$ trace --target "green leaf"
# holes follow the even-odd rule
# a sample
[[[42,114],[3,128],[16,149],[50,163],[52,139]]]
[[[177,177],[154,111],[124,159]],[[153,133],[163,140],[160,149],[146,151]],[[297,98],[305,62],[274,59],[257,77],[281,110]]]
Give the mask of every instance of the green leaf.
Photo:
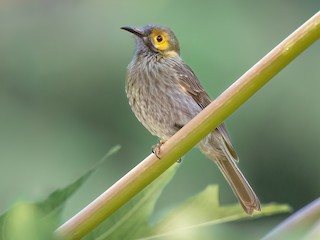
[[[165,187],[173,177],[178,167],[177,163],[167,171],[129,202],[121,208],[83,239],[90,240],[137,239],[193,239],[197,238],[198,230],[202,227],[227,222],[244,219],[252,219],[256,217],[266,216],[290,211],[291,209],[288,205],[282,204],[267,204],[262,206],[262,212],[258,212],[253,216],[248,216],[243,210],[238,203],[233,205],[225,206],[220,206],[219,202],[218,187],[217,185],[208,186],[205,190],[195,196],[191,197],[175,209],[158,223],[152,227],[149,222],[153,213],[154,207],[161,193]],[[182,238],[177,237],[184,233]],[[192,235],[190,232],[197,233]],[[187,232],[188,236],[185,234]]]
[[[145,235],[150,232],[149,219],[153,212],[155,204],[164,188],[170,181],[173,177],[178,167],[177,164],[175,164],[152,183],[140,193],[132,199],[109,218],[105,221],[96,229],[84,238],[87,240],[91,239],[100,240],[106,239],[110,240],[115,239],[135,239]]]
[[[10,240],[49,239],[53,239],[52,234],[59,225],[62,211],[64,209],[65,203],[82,185],[104,160],[119,150],[120,146],[115,146],[103,157],[101,161],[75,181],[64,188],[57,190],[52,193],[43,201],[32,203],[19,203],[7,212],[0,216],[0,239]]]
[[[210,185],[203,191],[195,196],[192,197],[187,200],[177,208],[173,210],[170,214],[158,223],[153,229],[153,235],[152,235],[143,239],[152,239],[165,236],[171,236],[171,239],[180,239],[179,236],[183,236],[183,239],[193,239],[195,235],[191,233],[198,231],[200,227],[208,226],[243,219],[249,219],[281,213],[289,212],[291,209],[287,204],[268,204],[262,205],[262,212],[257,212],[252,216],[247,215],[243,210],[238,203],[233,205],[225,206],[220,206],[219,202],[218,185]],[[185,231],[190,237],[186,236]]]

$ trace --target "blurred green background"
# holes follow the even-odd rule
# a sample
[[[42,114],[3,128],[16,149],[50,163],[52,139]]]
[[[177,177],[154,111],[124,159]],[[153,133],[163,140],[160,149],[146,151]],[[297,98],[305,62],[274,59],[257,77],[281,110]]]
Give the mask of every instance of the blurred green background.
[[[122,144],[121,152],[110,159],[99,170],[70,201],[65,212],[65,219],[69,218],[92,200],[143,159],[151,150],[151,146],[157,142],[136,120],[128,105],[124,90],[127,64],[131,61],[134,48],[134,39],[119,28],[126,25],[142,26],[152,23],[162,24],[172,28],[180,41],[183,58],[193,69],[211,97],[216,97],[277,44],[319,10],[320,4],[318,0],[310,1],[205,1],[99,1],[1,0],[0,6],[0,212],[4,211],[17,201],[28,200],[41,200],[52,191],[69,183],[95,163],[114,145]],[[295,60],[226,121],[235,146],[241,159],[240,166],[263,203],[276,202],[290,204],[296,210],[318,197],[320,192],[319,172],[320,122],[319,100],[320,76],[320,45],[318,41]],[[237,202],[229,187],[213,163],[207,160],[196,148],[186,156],[176,176],[161,198],[157,209],[169,207],[200,191],[209,184],[218,183],[221,190],[220,198],[223,205]],[[275,217],[226,225],[227,229],[255,229],[250,236],[260,237],[283,219],[284,215]]]

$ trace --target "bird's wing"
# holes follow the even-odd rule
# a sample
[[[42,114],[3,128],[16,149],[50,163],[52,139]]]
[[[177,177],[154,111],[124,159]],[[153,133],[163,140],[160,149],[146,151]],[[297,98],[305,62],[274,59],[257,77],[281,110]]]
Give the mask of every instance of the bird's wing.
[[[182,89],[193,98],[198,105],[203,109],[212,102],[210,98],[201,85],[195,74],[189,66],[185,64],[182,65],[184,66],[178,66],[180,65],[175,66],[175,70],[176,70],[179,81],[179,83]]]
[[[183,63],[183,67],[177,65],[174,67],[177,73],[180,85],[183,90],[184,91],[192,97],[199,106],[203,109],[208,106],[211,102],[210,98],[202,86],[194,73],[191,68],[187,65]],[[237,161],[238,159],[237,155],[231,143],[231,139],[223,122],[217,127],[217,131],[219,131],[223,138],[226,146],[233,158]]]
[[[221,134],[224,140],[226,146],[229,151],[229,152],[235,161],[239,161],[237,154],[231,142],[231,140],[224,123],[221,123],[217,128],[217,129]]]

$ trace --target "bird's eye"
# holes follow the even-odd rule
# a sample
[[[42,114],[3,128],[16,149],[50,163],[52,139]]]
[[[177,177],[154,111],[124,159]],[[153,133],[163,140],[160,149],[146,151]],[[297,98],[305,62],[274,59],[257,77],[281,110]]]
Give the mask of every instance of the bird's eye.
[[[163,37],[160,35],[159,35],[156,37],[156,41],[159,43],[163,41]]]
[[[156,32],[151,35],[151,40],[154,47],[158,50],[163,51],[168,49],[169,45],[169,39],[167,34],[165,33],[160,32]]]

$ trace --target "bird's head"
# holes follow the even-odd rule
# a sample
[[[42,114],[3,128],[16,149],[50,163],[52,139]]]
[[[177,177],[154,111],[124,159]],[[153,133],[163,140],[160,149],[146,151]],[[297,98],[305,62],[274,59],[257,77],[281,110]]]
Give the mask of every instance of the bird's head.
[[[179,43],[175,35],[172,30],[167,27],[155,25],[147,25],[147,26],[140,28],[130,26],[122,27],[121,29],[128,31],[132,33],[136,36],[137,41],[136,52],[141,52],[150,51],[153,53],[159,53],[164,56],[169,56],[180,55]]]

